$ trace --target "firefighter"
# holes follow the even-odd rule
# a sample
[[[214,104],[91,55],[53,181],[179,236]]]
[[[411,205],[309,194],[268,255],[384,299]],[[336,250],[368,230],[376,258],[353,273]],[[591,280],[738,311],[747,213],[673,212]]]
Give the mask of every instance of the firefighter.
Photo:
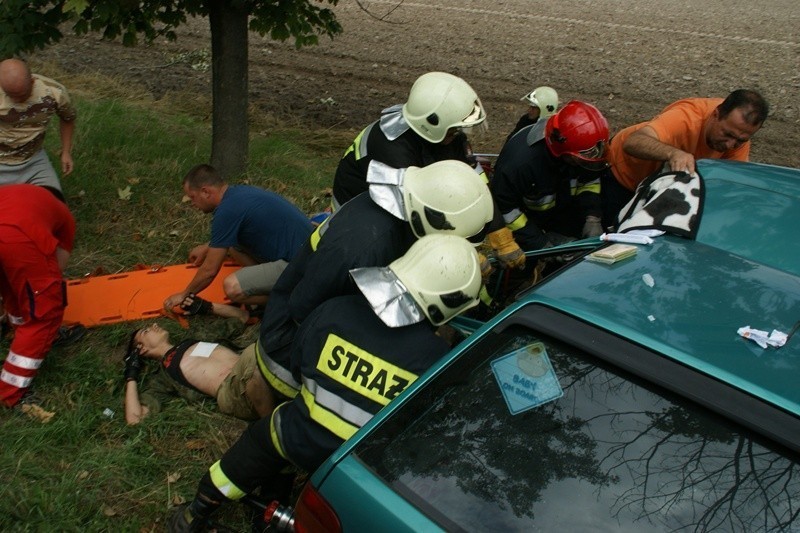
[[[517,132],[526,127],[535,124],[539,121],[548,118],[557,112],[559,102],[559,98],[555,89],[547,86],[540,86],[524,96],[520,99],[528,104],[528,109],[519,119],[514,128],[507,137],[506,142]]]
[[[463,238],[452,235],[430,235],[420,239],[401,257],[386,267],[374,267],[352,270],[351,274],[361,293],[332,299],[319,306],[301,326],[293,343],[293,371],[303,385],[298,397],[279,406],[272,416],[252,424],[201,480],[194,500],[176,509],[168,522],[169,531],[203,531],[209,517],[221,504],[238,499],[260,486],[263,495],[274,496],[281,470],[291,464],[312,472],[340,445],[448,351],[449,345],[435,334],[434,328],[477,304],[481,281],[478,258],[473,246]]]
[[[453,159],[469,164],[486,179],[483,169],[474,158],[467,138],[461,129],[475,127],[485,123],[486,113],[476,93],[465,80],[448,73],[431,71],[419,77],[412,86],[406,103],[384,109],[380,118],[361,131],[338,164],[333,185],[333,210],[368,189],[366,178],[370,162],[376,160],[395,168],[424,167],[438,161]],[[504,225],[500,213],[496,209],[494,221],[488,232],[489,243],[501,263],[512,268],[524,268],[525,257]]]
[[[478,96],[465,80],[450,74],[441,72],[430,72],[419,77],[412,86],[407,102],[384,109],[380,119],[367,126],[356,138],[340,160],[335,175],[333,187],[333,200],[336,208],[368,189],[366,178],[370,161],[376,160],[395,168],[423,167],[440,160],[453,159],[474,165],[469,143],[461,128],[478,126],[485,121],[486,114]]]
[[[291,343],[298,325],[303,322],[316,307],[334,297],[358,292],[348,273],[351,268],[385,266],[404,254],[418,238],[435,233],[448,233],[467,238],[475,235],[480,241],[485,225],[492,219],[493,207],[488,187],[469,165],[458,161],[446,160],[421,168],[395,169],[373,160],[368,171],[369,192],[358,195],[317,228],[278,280],[265,307],[257,349],[259,366],[264,376],[277,393],[288,399],[295,397],[301,386],[289,372]]]
[[[73,247],[76,226],[72,215],[56,189],[28,184],[0,186],[0,290],[9,322],[16,330],[0,374],[0,402],[10,408],[19,403],[30,386],[58,334],[66,304],[66,292],[62,274]]]
[[[595,236],[602,234],[600,194],[600,176],[606,167],[604,157],[609,138],[609,128],[606,120],[597,108],[585,102],[571,101],[555,114],[548,118],[544,128],[544,138],[537,134],[537,125],[525,127],[504,146],[497,160],[491,186],[493,197],[516,241],[523,250],[534,250],[564,243],[574,239]]]

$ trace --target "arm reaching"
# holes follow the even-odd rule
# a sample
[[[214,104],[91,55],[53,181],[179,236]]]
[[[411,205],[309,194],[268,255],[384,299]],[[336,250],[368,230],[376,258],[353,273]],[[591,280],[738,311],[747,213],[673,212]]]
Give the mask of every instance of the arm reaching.
[[[624,151],[632,156],[648,160],[662,161],[669,164],[670,169],[674,171],[684,171],[688,173],[695,173],[695,160],[693,155],[660,141],[654,129],[649,126],[645,126],[639,130],[632,133],[625,142],[623,146]]]
[[[203,262],[192,280],[185,289],[168,297],[164,302],[164,307],[167,311],[171,311],[176,306],[180,305],[189,294],[197,294],[209,286],[218,273],[227,255],[227,248],[208,248],[208,251]]]

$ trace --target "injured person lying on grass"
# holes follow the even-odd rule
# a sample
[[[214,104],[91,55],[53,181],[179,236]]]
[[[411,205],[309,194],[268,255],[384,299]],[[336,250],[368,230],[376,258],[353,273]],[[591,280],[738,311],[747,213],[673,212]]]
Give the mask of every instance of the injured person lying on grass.
[[[274,403],[272,391],[258,370],[254,343],[238,353],[224,344],[187,339],[177,344],[172,343],[168,332],[155,323],[146,327],[132,331],[125,357],[125,416],[127,424],[137,424],[149,414],[159,412],[164,401],[179,397],[191,402],[212,398],[216,399],[220,412],[247,421],[256,420],[270,414]],[[158,361],[157,369],[145,376],[140,391],[139,378],[146,359]]]

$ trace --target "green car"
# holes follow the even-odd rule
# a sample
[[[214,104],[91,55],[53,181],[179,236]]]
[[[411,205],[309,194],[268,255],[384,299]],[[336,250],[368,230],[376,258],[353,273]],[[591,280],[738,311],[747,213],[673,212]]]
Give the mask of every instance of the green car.
[[[754,164],[701,160],[697,167],[705,183],[705,204],[696,240],[665,234],[649,245],[636,245],[636,255],[608,265],[591,260],[586,253],[522,295],[499,315],[482,325],[353,436],[310,479],[294,510],[295,531],[438,531],[800,531],[800,335],[793,335],[800,320],[800,170]],[[762,347],[750,330],[786,333],[785,345]],[[590,251],[607,246],[594,239]]]

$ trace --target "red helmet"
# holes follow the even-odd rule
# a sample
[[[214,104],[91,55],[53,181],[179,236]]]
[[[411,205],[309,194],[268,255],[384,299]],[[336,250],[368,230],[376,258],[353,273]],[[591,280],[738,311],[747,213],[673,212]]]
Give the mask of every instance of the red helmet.
[[[587,163],[595,163],[604,161],[605,150],[609,139],[609,128],[606,120],[597,108],[590,104],[574,100],[569,102],[556,113],[548,119],[545,128],[545,142],[549,150],[554,156],[571,155],[580,160]]]

